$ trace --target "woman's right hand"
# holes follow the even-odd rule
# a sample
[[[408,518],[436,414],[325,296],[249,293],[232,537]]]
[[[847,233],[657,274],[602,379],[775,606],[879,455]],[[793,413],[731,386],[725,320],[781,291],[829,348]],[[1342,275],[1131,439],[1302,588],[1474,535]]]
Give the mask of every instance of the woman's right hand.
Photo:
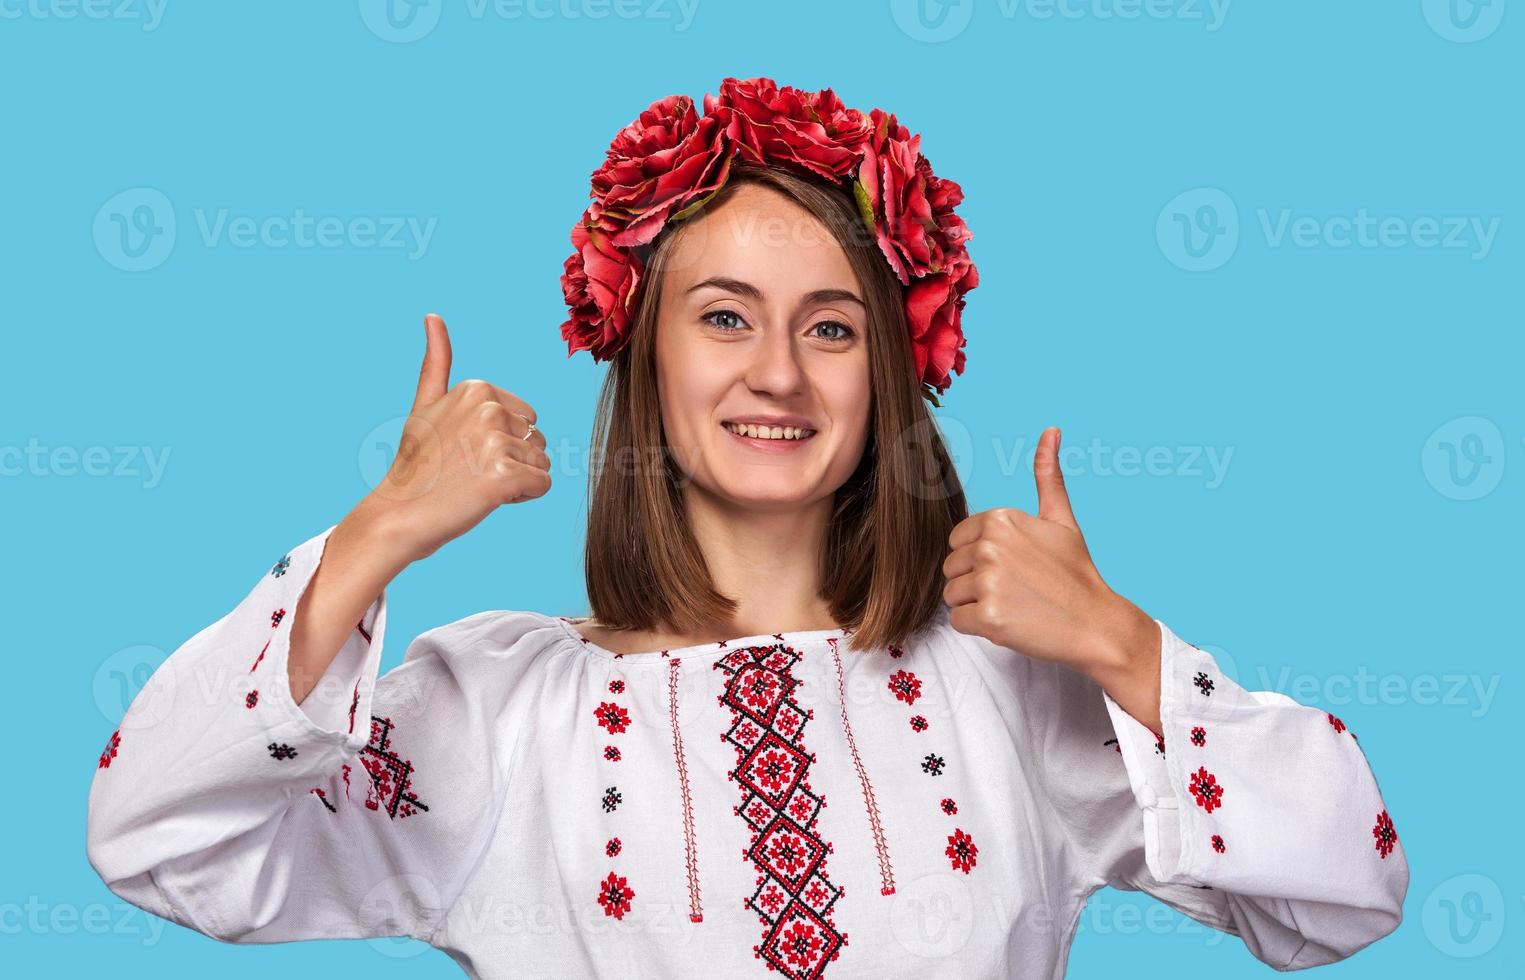
[[[372,537],[390,552],[399,566],[428,556],[449,541],[466,533],[500,505],[540,497],[551,487],[550,463],[544,435],[537,429],[524,436],[537,417],[533,407],[511,392],[476,378],[449,385],[452,355],[445,322],[435,314],[425,316],[427,343],[414,400],[389,471],[351,515],[380,533]]]

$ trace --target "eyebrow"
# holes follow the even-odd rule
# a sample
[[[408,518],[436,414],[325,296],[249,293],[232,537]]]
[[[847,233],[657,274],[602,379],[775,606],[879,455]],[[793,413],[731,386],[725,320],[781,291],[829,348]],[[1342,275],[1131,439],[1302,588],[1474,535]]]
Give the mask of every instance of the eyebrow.
[[[706,287],[717,288],[761,302],[763,299],[762,291],[750,283],[730,277],[716,276],[706,279],[690,287],[687,292],[693,292]],[[808,304],[823,303],[838,301],[851,301],[867,308],[864,302],[854,291],[837,288],[827,288],[812,291],[804,296],[804,302]]]

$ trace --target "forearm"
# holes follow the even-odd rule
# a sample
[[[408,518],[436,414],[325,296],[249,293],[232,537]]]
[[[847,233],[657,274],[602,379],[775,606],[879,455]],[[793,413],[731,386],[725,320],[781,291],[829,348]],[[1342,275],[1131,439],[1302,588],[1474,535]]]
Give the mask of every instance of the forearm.
[[[1161,632],[1158,624],[1145,612],[1119,596],[1098,634],[1098,652],[1088,673],[1122,708],[1157,735],[1162,734],[1161,707]]]
[[[292,626],[288,664],[289,681],[293,701],[300,705],[320,680],[367,609],[408,563],[390,545],[384,521],[378,510],[364,502],[338,524],[327,539],[320,563],[298,604]]]

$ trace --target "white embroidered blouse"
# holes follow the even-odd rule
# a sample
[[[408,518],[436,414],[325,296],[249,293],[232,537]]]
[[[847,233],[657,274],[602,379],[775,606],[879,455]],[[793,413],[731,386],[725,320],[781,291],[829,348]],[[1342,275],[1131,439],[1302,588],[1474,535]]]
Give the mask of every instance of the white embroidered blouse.
[[[1336,717],[1275,692],[1249,692],[1221,673],[1215,661],[1162,624],[1161,739],[1085,676],[952,630],[946,609],[902,648],[850,651],[844,629],[764,635],[620,656],[584,639],[567,618],[524,611],[485,611],[417,636],[398,667],[377,678],[386,622],[385,594],[370,607],[312,695],[294,704],[285,671],[294,612],[333,527],[291,549],[232,611],[185,642],[151,675],[101,754],[89,797],[88,859],[112,891],[136,906],[228,943],[269,943],[311,938],[411,936],[446,952],[472,977],[1062,977],[1082,906],[1103,885],[1147,892],[1196,920],[1242,938],[1252,955],[1282,971],[1343,959],[1397,927],[1410,875],[1403,850],[1355,734]]]

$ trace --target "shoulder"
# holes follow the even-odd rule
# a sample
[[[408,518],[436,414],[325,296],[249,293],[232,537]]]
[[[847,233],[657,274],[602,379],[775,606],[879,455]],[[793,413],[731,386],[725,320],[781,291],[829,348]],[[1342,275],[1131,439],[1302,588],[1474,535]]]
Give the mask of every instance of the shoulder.
[[[565,648],[570,637],[567,627],[561,617],[528,610],[485,610],[424,631],[408,646],[404,663],[426,657],[437,658],[448,663],[500,665],[511,662],[517,666],[525,666],[543,656]]]
[[[426,703],[435,714],[454,715],[464,711],[474,717],[495,717],[542,686],[543,678],[557,674],[552,661],[570,651],[573,645],[559,617],[526,610],[487,610],[426,630],[408,643],[402,662],[383,676],[377,688],[379,702],[393,711],[420,711]]]

